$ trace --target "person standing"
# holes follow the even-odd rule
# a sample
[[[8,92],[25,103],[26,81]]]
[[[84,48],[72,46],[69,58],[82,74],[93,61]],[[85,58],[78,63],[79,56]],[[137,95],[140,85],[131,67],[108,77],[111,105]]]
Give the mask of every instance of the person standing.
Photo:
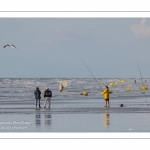
[[[60,92],[62,92],[64,88],[62,84],[63,83],[60,83],[59,88]]]
[[[47,87],[46,88],[46,89],[44,93],[44,99],[45,97],[44,104],[44,108],[46,108],[46,104],[48,100],[49,106],[48,108],[50,108],[51,104],[50,103],[50,98],[52,97],[52,93],[50,89]]]
[[[110,107],[109,96],[110,93],[112,93],[109,89],[107,85],[106,88],[104,91],[100,91],[102,92],[100,93],[104,95],[105,105],[104,107]]]
[[[41,92],[38,87],[37,87],[35,91],[34,92],[35,97],[36,101],[36,109],[37,107],[37,103],[39,103],[39,108],[41,108],[40,105],[41,93]]]

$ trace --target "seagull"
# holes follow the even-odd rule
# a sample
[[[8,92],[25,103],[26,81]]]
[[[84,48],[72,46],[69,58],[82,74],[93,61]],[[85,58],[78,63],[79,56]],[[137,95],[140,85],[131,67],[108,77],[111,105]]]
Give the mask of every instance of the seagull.
[[[17,48],[13,45],[11,44],[6,44],[6,46],[5,44],[3,48],[6,48],[4,47],[9,46],[13,48]]]

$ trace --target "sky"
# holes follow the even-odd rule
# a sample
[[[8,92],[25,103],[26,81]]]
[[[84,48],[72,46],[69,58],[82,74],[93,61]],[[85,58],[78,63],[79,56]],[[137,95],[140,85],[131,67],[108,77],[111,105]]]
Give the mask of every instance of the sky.
[[[81,60],[83,60],[96,78],[140,78],[140,74],[137,62],[138,59],[143,79],[150,77],[150,71],[149,73],[150,63],[150,18],[103,18],[58,18],[9,18],[1,17],[0,20],[0,68],[0,78],[83,78],[92,77],[89,71]],[[14,44],[18,49],[14,49],[9,47],[3,48],[4,44]]]

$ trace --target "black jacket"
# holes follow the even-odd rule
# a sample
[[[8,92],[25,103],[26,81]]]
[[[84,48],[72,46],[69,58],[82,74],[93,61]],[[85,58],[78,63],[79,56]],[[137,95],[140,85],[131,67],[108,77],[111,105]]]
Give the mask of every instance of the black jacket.
[[[41,96],[41,91],[38,89],[37,89],[34,91],[35,99],[41,99],[41,97],[40,94]]]
[[[52,97],[52,93],[51,90],[47,89],[44,93],[44,98],[47,97]]]

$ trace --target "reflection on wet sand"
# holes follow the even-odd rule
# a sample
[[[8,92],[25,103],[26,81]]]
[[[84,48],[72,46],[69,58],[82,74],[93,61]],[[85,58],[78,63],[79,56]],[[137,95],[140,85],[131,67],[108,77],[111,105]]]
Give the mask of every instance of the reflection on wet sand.
[[[47,126],[51,125],[51,115],[49,114],[45,114],[45,125]]]
[[[35,118],[35,122],[36,126],[39,126],[37,127],[41,126],[41,114],[38,112],[36,112]]]
[[[103,114],[103,123],[105,127],[109,126],[110,124],[109,117],[111,116],[107,113],[104,113],[106,114]]]
[[[36,126],[40,126],[41,124],[41,115],[40,114],[36,114],[36,118],[35,122]]]
[[[51,120],[52,117],[51,114],[41,114],[40,110],[39,112],[38,110],[35,115],[35,124],[38,129],[45,127],[45,129],[50,126],[51,126],[52,121]]]

